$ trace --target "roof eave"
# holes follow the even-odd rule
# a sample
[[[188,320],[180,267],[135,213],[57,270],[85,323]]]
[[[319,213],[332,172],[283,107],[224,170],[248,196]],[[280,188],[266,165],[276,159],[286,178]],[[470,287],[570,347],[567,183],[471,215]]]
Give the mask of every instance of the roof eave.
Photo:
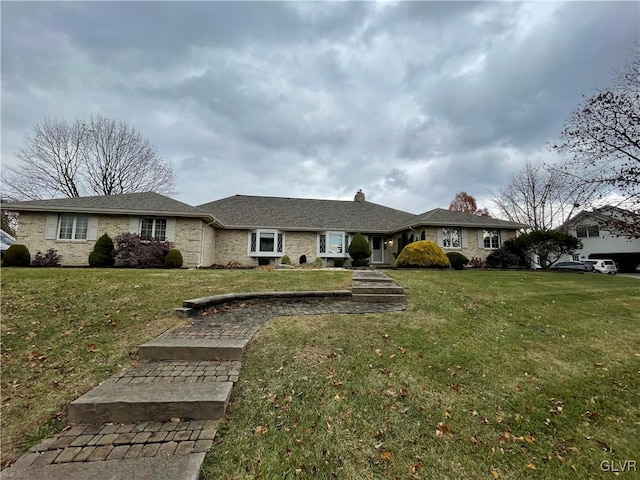
[[[1,204],[0,209],[5,210],[19,212],[42,212],[65,213],[84,213],[114,215],[133,216],[142,215],[176,217],[199,218],[206,221],[211,221],[219,224],[216,218],[211,214],[204,212],[180,212],[160,210],[137,210],[111,209],[84,207],[42,206],[30,205],[22,205],[14,206],[10,204]]]

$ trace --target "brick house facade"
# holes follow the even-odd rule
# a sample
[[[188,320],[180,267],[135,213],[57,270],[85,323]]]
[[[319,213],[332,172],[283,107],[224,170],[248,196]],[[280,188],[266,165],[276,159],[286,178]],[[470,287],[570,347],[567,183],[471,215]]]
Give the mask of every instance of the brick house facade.
[[[446,251],[458,251],[469,258],[478,257],[482,259],[526,225],[490,218],[437,209],[417,215],[365,201],[364,194],[359,191],[353,201],[320,200],[274,197],[234,196],[194,207],[156,193],[144,193],[20,202],[4,204],[2,208],[20,213],[16,242],[26,245],[32,255],[54,248],[62,258],[62,265],[86,265],[96,240],[105,233],[114,238],[122,233],[130,232],[171,242],[182,252],[185,267],[203,267],[233,263],[249,266],[258,265],[259,259],[274,264],[286,254],[297,265],[303,256],[310,263],[318,257],[329,267],[339,258],[348,264],[348,245],[354,234],[361,233],[368,238],[372,249],[371,264],[376,265],[393,265],[400,248],[411,241],[425,239],[434,241]]]

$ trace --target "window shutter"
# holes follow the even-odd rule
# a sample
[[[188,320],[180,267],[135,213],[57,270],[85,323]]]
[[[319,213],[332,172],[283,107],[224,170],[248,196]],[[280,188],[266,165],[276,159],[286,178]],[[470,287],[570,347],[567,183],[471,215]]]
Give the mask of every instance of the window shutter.
[[[55,240],[57,236],[58,215],[54,214],[50,214],[46,216],[45,239],[51,240]]]
[[[466,228],[461,228],[461,248],[468,248],[468,229]]]
[[[174,242],[175,240],[176,222],[175,218],[168,218],[166,224],[166,241],[170,242]]]
[[[436,232],[437,244],[441,247],[443,247],[443,227],[438,227],[437,229],[436,227]]]
[[[503,246],[503,242],[507,240],[509,238],[508,235],[508,230],[502,229],[503,230],[499,230],[499,237],[498,241],[499,243],[499,247],[501,247]]]
[[[140,234],[140,222],[139,217],[131,217],[130,220],[129,232],[135,234]]]
[[[319,237],[319,253],[324,254],[322,253],[326,253],[326,234],[320,234]]]
[[[95,240],[97,239],[98,229],[98,216],[90,216],[88,220],[87,239],[88,240]]]
[[[484,230],[481,228],[479,228],[478,231],[478,247],[479,249],[483,249],[484,247]]]

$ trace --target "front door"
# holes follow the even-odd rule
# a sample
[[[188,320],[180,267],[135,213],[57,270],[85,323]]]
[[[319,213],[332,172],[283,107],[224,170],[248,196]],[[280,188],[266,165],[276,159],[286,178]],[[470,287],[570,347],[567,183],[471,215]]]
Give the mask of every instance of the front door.
[[[380,236],[372,236],[372,263],[383,263],[384,259],[383,252],[383,238]]]

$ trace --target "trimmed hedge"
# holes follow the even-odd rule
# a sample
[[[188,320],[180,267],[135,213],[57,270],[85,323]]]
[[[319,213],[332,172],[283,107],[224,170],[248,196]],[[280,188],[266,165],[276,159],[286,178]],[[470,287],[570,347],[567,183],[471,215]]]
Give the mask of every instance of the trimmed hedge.
[[[106,232],[97,240],[92,251],[89,256],[89,265],[93,267],[110,267],[114,265],[115,261],[115,248],[112,240]]]
[[[369,243],[363,235],[358,232],[353,238],[347,251],[352,259],[351,265],[355,267],[361,267],[368,266],[369,258],[372,253]]]
[[[25,245],[19,244],[12,244],[6,251],[2,259],[3,266],[9,266],[24,267],[29,266],[31,260],[30,253],[28,249]]]
[[[451,263],[451,267],[455,270],[462,270],[469,263],[469,259],[461,253],[457,252],[447,252],[446,255]]]
[[[406,246],[399,255],[396,261],[396,267],[403,268],[450,268],[451,264],[447,256],[442,249],[436,243],[426,240],[411,243]]]
[[[171,249],[167,254],[164,260],[164,263],[167,268],[181,268],[183,264],[183,258],[180,251],[177,249]]]

